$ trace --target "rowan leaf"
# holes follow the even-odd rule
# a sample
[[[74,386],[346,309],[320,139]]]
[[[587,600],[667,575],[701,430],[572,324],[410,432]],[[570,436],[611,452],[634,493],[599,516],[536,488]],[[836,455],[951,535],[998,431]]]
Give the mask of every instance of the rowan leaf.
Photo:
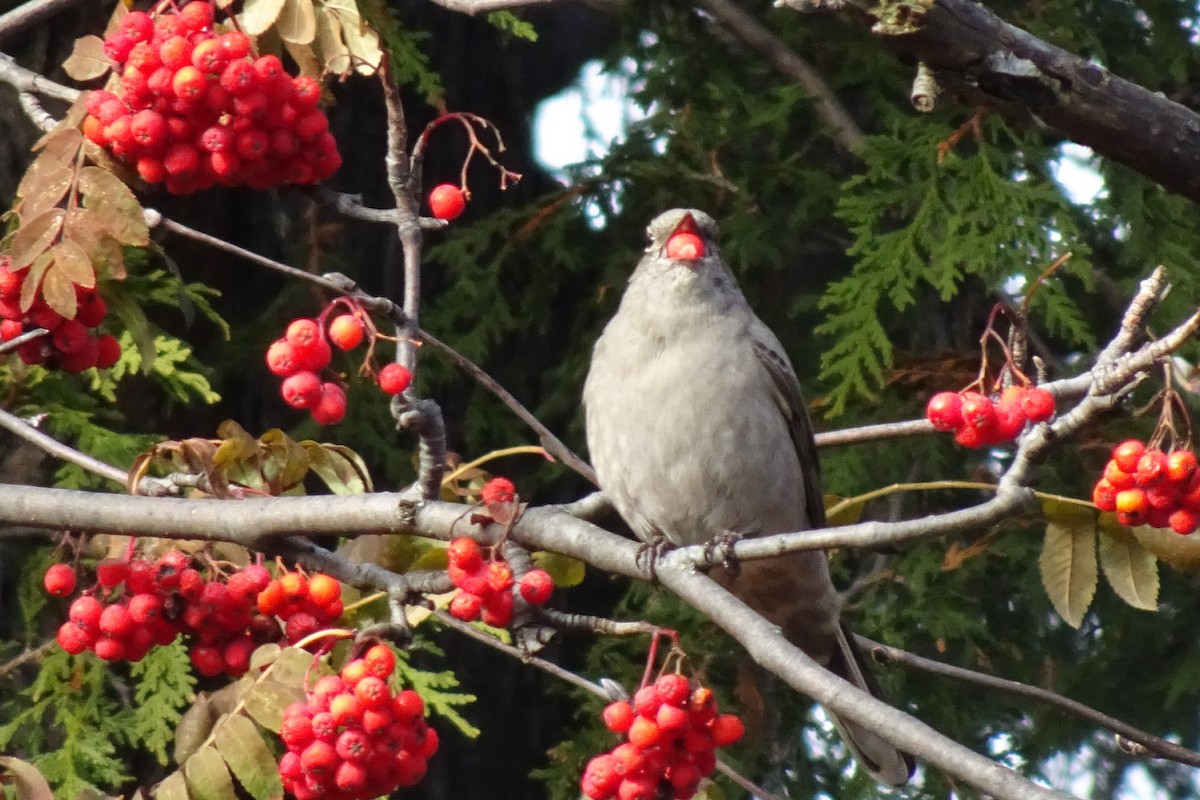
[[[50,247],[62,229],[66,211],[59,208],[51,208],[32,218],[18,229],[12,240],[10,251],[12,262],[10,269],[16,271],[30,265]]]
[[[1135,608],[1151,611],[1157,610],[1157,598],[1159,590],[1159,580],[1156,557],[1144,548],[1130,529],[1116,522],[1115,515],[1109,514],[1107,522],[1103,515],[1100,520],[1099,551],[1099,562],[1107,581],[1113,589],[1126,603]]]
[[[1096,549],[1096,527],[1094,519],[1089,523],[1074,520],[1067,524],[1052,520],[1047,525],[1043,547],[1039,562],[1043,584],[1049,598],[1063,620],[1073,627],[1079,627],[1095,593],[1098,580]]]
[[[33,262],[22,284],[20,300],[20,308],[26,312],[30,309],[39,296],[42,280],[46,272],[52,264],[53,258],[51,252],[47,251],[40,254]]]
[[[33,218],[58,205],[66,195],[74,173],[69,163],[51,157],[43,152],[28,168],[16,192],[21,199],[19,210],[26,217]]]
[[[312,0],[284,0],[284,4],[276,25],[277,32],[284,42],[299,45],[307,45],[314,41],[316,34],[316,15]]]
[[[237,800],[232,779],[224,760],[213,746],[204,746],[185,763],[183,769],[189,792],[193,800]]]
[[[309,456],[311,469],[330,489],[335,494],[357,494],[372,491],[372,483],[366,465],[358,454],[344,446],[320,443],[310,440],[301,442]]]
[[[1193,571],[1200,570],[1200,540],[1193,536],[1181,536],[1170,530],[1152,528],[1148,526],[1140,526],[1132,530],[1140,545],[1162,561],[1176,569],[1184,571]]]
[[[297,44],[285,41],[283,43],[285,49],[298,66],[299,74],[319,79],[323,73],[323,69],[314,49],[311,44]]]
[[[45,778],[36,767],[29,763],[16,758],[4,756],[0,758],[0,769],[6,770],[12,775],[17,795],[22,800],[54,800],[53,794],[48,783]]]
[[[53,160],[66,164],[70,164],[74,162],[78,154],[78,150],[85,140],[81,131],[73,127],[62,127],[51,130],[35,143],[32,149]]]
[[[113,173],[96,166],[88,166],[79,171],[79,187],[84,200],[84,207],[93,212],[111,236],[123,245],[144,246],[149,243],[149,234],[142,209],[132,191]]]
[[[181,772],[175,772],[170,775],[160,783],[153,793],[154,800],[190,800],[185,780]]]
[[[352,70],[351,54],[342,37],[342,28],[337,16],[326,8],[317,9],[317,39],[320,57],[327,72],[343,77],[347,76]]]
[[[80,244],[64,235],[63,240],[54,248],[56,269],[61,271],[73,284],[87,289],[94,288],[96,283],[96,275],[88,255]]]
[[[57,259],[60,248],[56,248],[47,254],[51,259],[51,263],[45,271],[41,284],[41,295],[47,306],[64,318],[72,320],[75,316],[78,303],[74,285],[68,272],[64,270]]]
[[[383,60],[378,34],[366,24],[353,0],[324,0],[327,10],[337,15],[340,25],[342,38],[351,57],[350,65],[361,74],[370,75],[374,73]]]
[[[257,681],[245,698],[245,709],[262,727],[277,733],[281,725],[283,712],[290,704],[305,700],[304,691],[298,687],[285,685],[273,680],[266,679]]]
[[[64,71],[72,78],[78,81],[88,81],[102,76],[112,68],[112,62],[104,52],[104,43],[100,36],[93,35],[86,35],[75,40],[71,54],[62,64]]]
[[[243,31],[252,36],[258,36],[266,32],[279,17],[284,5],[285,0],[246,0],[238,19]]]
[[[283,788],[275,758],[267,746],[259,729],[245,716],[235,714],[228,717],[217,727],[214,739],[215,746],[242,787],[256,800],[275,800],[283,796]]]

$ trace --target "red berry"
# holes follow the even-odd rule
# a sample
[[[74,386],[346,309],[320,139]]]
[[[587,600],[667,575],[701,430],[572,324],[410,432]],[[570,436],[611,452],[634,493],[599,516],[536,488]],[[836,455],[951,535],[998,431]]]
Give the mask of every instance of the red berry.
[[[219,41],[230,59],[241,59],[248,55],[250,51],[250,40],[245,34],[239,31],[231,31],[220,36]]]
[[[321,110],[315,109],[306,113],[298,119],[294,126],[293,131],[299,139],[308,142],[320,139],[329,131],[328,117]]]
[[[508,627],[512,620],[514,604],[514,595],[509,591],[499,591],[483,597],[483,605],[481,611],[480,618],[483,623],[498,628]]]
[[[494,477],[485,483],[481,491],[481,499],[484,504],[505,503],[511,502],[515,496],[515,486],[511,480],[503,477]]]
[[[136,42],[148,41],[154,34],[154,22],[151,16],[143,11],[131,11],[121,19],[119,26],[120,31],[126,34]]]
[[[337,725],[347,725],[359,722],[364,708],[360,700],[354,694],[344,693],[331,697],[329,711]]]
[[[665,246],[666,256],[671,259],[686,260],[695,260],[705,256],[705,245],[703,240],[696,234],[689,232],[681,232],[673,235],[669,238]]]
[[[21,335],[24,331],[24,325],[21,321],[12,319],[3,319],[0,323],[0,341],[9,341]]]
[[[959,428],[963,423],[961,411],[961,397],[958,393],[946,391],[935,394],[928,402],[926,408],[926,417],[937,430],[950,431]]]
[[[659,695],[655,686],[652,684],[640,688],[635,694],[633,700],[633,705],[638,714],[648,718],[653,719],[657,713],[658,709],[662,703],[662,699]]]
[[[119,64],[123,64],[128,58],[132,50],[137,43],[132,37],[125,33],[119,31],[106,38],[103,46],[104,54]]]
[[[1027,419],[1017,404],[1012,402],[1002,402],[995,406],[995,424],[989,431],[990,435],[986,437],[993,443],[1013,440],[1019,435],[1026,423]]]
[[[101,632],[116,638],[125,638],[131,634],[135,624],[126,606],[117,604],[104,608],[99,620],[99,628]]]
[[[1186,508],[1178,508],[1171,513],[1169,519],[1169,527],[1177,533],[1183,535],[1187,535],[1193,533],[1200,524],[1200,514],[1193,510]]]
[[[1178,483],[1183,483],[1189,480],[1197,469],[1197,458],[1191,450],[1176,450],[1168,455],[1166,472],[1169,480]]]
[[[1097,483],[1093,490],[1093,501],[1100,511],[1111,512],[1116,511],[1116,501],[1117,489],[1106,480],[1102,478]]]
[[[48,568],[44,576],[43,583],[45,590],[53,596],[62,597],[68,596],[73,593],[76,587],[76,571],[68,564],[54,564]]]
[[[88,329],[84,325],[76,320],[65,320],[54,331],[52,340],[56,348],[62,353],[75,353],[85,348],[91,338]]]
[[[105,588],[113,588],[125,581],[129,573],[129,564],[123,560],[114,558],[100,561],[96,569],[98,582]]]
[[[522,576],[519,587],[522,597],[531,604],[538,605],[545,603],[551,596],[553,588],[553,580],[547,571],[539,569],[534,569]]]
[[[347,399],[344,390],[336,384],[329,382],[322,384],[322,392],[320,400],[309,410],[315,422],[322,425],[331,425],[340,422],[345,416],[347,404]]]
[[[1046,421],[1055,413],[1055,398],[1049,391],[1041,387],[1033,387],[1026,390],[1022,395],[1019,402],[1022,414],[1031,422],[1038,423]]]
[[[493,592],[505,592],[514,585],[514,575],[511,567],[506,561],[493,561],[486,566],[486,580],[488,588]]]
[[[468,571],[476,570],[482,563],[481,551],[477,543],[468,537],[460,537],[452,540],[447,547],[447,555],[448,563]]]
[[[397,395],[404,391],[411,384],[412,376],[408,368],[398,363],[389,363],[379,371],[378,384],[383,392],[388,395]]]
[[[1118,492],[1116,498],[1116,507],[1118,511],[1127,512],[1134,512],[1145,511],[1149,504],[1146,497],[1145,490],[1141,488],[1133,488],[1124,490]]]
[[[656,692],[663,702],[671,705],[680,706],[687,700],[690,694],[690,688],[688,679],[679,673],[668,673],[659,677],[654,685]]]
[[[289,406],[299,409],[306,409],[314,407],[323,397],[322,383],[320,379],[315,373],[307,371],[300,371],[286,378],[281,385],[280,391],[283,398]]]
[[[317,321],[313,319],[301,318],[290,323],[286,331],[285,339],[295,347],[306,347],[310,346],[322,338],[321,330]]]
[[[211,27],[213,23],[213,6],[206,0],[194,0],[181,8],[177,16],[179,21],[185,29],[191,32],[203,31]]]
[[[631,724],[628,734],[629,742],[643,749],[652,747],[658,743],[662,737],[661,731],[655,721],[643,715],[639,714]]]
[[[479,618],[482,608],[482,599],[477,595],[461,589],[453,596],[448,609],[450,614],[460,620],[467,622],[473,621]]]
[[[318,606],[328,607],[341,599],[341,585],[334,577],[321,573],[316,573],[310,577],[308,587],[308,598]]]
[[[197,75],[202,81],[204,76],[191,65],[192,45],[185,36],[176,35],[166,39],[160,46],[158,52],[162,65],[176,72],[177,76],[187,70],[188,80],[194,80]],[[175,97],[185,97],[176,89]]]
[[[98,657],[104,660],[112,662],[124,660],[127,654],[127,647],[122,639],[108,636],[101,636],[95,642],[93,646],[93,650]]]
[[[661,731],[679,731],[687,727],[689,723],[689,716],[687,711],[681,707],[664,703],[659,708],[655,716],[655,722]]]
[[[586,766],[581,779],[581,788],[584,794],[592,800],[608,800],[613,797],[618,787],[622,782],[622,778],[614,769],[611,756],[607,754],[602,754],[591,759]]]
[[[72,602],[68,612],[68,618],[73,622],[86,629],[97,630],[103,607],[98,599],[90,595],[83,595]]]
[[[1107,481],[1110,485],[1116,489],[1132,488],[1137,482],[1135,477],[1132,473],[1122,470],[1118,463],[1115,459],[1110,459],[1107,463],[1102,475],[1102,479]]]
[[[294,374],[298,368],[295,361],[293,346],[283,338],[274,342],[268,349],[266,356],[266,361],[269,369],[273,374],[284,377]]]
[[[1140,486],[1147,487],[1165,479],[1167,475],[1168,460],[1166,454],[1156,448],[1145,451],[1137,463],[1135,474],[1136,481]]]
[[[719,747],[724,747],[736,743],[744,736],[745,728],[740,718],[733,714],[723,714],[714,718],[710,724],[709,728],[714,744]]]
[[[169,176],[181,176],[192,175],[200,168],[201,160],[199,151],[193,146],[186,144],[175,144],[168,149],[163,159],[163,165]]]
[[[301,755],[301,763],[305,771],[312,774],[319,774],[332,772],[340,760],[334,746],[328,742],[317,740],[308,745]]]
[[[67,652],[73,655],[77,655],[87,649],[94,639],[89,633],[74,622],[69,621],[62,624],[58,630],[56,638],[59,645]]]
[[[614,701],[606,706],[602,713],[603,722],[608,729],[616,733],[624,733],[628,731],[633,721],[635,713],[631,705],[625,701]]]
[[[93,328],[100,324],[107,315],[107,303],[98,293],[89,290],[79,295],[79,301],[75,319],[86,327]]]
[[[235,97],[240,97],[254,90],[256,79],[255,73],[249,62],[241,59],[234,59],[226,66],[220,78],[220,86]]]
[[[355,314],[339,314],[329,325],[329,338],[340,350],[352,350],[361,344],[367,328]]]
[[[292,100],[299,108],[310,109],[315,108],[319,103],[321,96],[321,84],[313,78],[308,76],[298,76],[292,79],[293,87]]]
[[[979,429],[990,428],[995,424],[995,407],[990,398],[975,392],[969,391],[963,393],[960,407],[965,426]]]
[[[192,65],[199,69],[204,73],[220,75],[228,64],[231,56],[223,47],[220,39],[212,39],[200,43],[193,49],[191,59]]]
[[[453,220],[462,214],[466,206],[466,200],[464,192],[455,184],[443,183],[433,188],[429,194],[429,204],[434,217],[445,220]]]
[[[1130,439],[1118,444],[1112,452],[1112,459],[1123,472],[1132,474],[1136,472],[1139,461],[1145,451],[1145,445],[1139,440]]]

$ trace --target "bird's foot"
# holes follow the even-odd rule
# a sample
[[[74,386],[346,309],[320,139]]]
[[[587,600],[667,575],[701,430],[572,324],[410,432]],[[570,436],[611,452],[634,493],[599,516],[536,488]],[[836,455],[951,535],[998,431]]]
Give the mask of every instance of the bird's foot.
[[[747,534],[736,531],[726,531],[715,536],[704,545],[704,555],[707,562],[714,563],[719,563],[731,577],[736,577],[740,570],[740,564],[735,557],[733,551],[733,546]]]
[[[654,535],[651,540],[642,544],[635,556],[635,562],[637,566],[646,568],[650,573],[652,581],[656,579],[656,563],[674,546],[664,535],[660,533]]]

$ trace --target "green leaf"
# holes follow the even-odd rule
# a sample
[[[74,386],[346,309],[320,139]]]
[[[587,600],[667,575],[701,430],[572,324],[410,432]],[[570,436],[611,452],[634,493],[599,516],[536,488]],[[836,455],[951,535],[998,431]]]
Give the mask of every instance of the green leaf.
[[[517,16],[512,11],[502,10],[488,13],[487,18],[488,22],[500,30],[508,32],[517,37],[535,43],[538,39],[537,32],[533,25]]]
[[[182,768],[192,800],[238,800],[231,777],[224,760],[213,746],[205,746],[190,758]]]
[[[291,704],[306,699],[303,690],[295,686],[288,686],[270,679],[257,681],[245,698],[245,709],[260,725],[274,732],[279,732],[283,711]]]
[[[300,442],[309,455],[311,470],[321,478],[334,494],[340,495],[365,493],[373,490],[370,476],[365,463],[357,453],[345,446],[320,443],[310,440]]]
[[[1095,593],[1098,579],[1096,551],[1096,529],[1094,520],[1089,524],[1076,521],[1066,525],[1051,520],[1047,526],[1039,563],[1043,585],[1052,603],[1064,621],[1075,628],[1079,627]]]
[[[1159,588],[1159,580],[1156,557],[1145,549],[1131,531],[1126,527],[1116,523],[1115,516],[1111,515],[1113,524],[1106,525],[1104,516],[1100,522],[1099,551],[1100,565],[1106,578],[1113,589],[1126,603],[1135,608],[1151,611],[1157,610],[1157,599]]]
[[[533,554],[532,559],[535,565],[549,573],[553,579],[555,587],[565,588],[579,585],[586,575],[586,565],[580,560],[552,552],[541,551]]]
[[[267,746],[258,728],[246,717],[234,714],[218,724],[215,735],[215,746],[241,785],[256,800],[274,800],[283,796],[283,789],[275,758]]]

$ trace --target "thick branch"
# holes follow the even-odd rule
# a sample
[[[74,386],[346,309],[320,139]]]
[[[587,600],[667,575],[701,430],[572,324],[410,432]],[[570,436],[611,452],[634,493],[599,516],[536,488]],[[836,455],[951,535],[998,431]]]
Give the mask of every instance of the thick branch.
[[[1185,106],[1113,74],[1098,65],[1055,46],[1003,21],[986,7],[967,0],[936,0],[923,12],[919,3],[872,3],[865,0],[848,0],[848,4],[863,12],[862,18],[897,48],[932,68],[940,84],[976,103],[994,105],[1056,129],[1065,136],[1139,172],[1168,189],[1200,201],[1200,115]],[[820,0],[782,0],[781,4],[809,10],[822,4]],[[910,14],[901,20],[900,11]]]

